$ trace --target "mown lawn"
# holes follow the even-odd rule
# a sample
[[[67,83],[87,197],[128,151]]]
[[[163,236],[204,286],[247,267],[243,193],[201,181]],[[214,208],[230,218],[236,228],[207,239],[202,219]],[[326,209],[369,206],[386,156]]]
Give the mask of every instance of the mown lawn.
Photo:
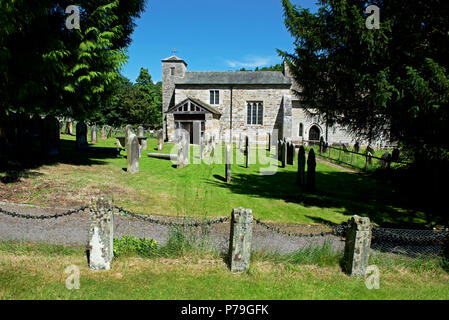
[[[145,258],[134,256],[120,257],[114,260],[110,271],[91,271],[87,266],[86,257],[83,249],[58,246],[46,246],[34,244],[22,244],[0,243],[0,299],[195,299],[287,299],[291,300],[310,299],[449,299],[449,274],[444,271],[436,260],[410,260],[406,258],[372,257],[370,263],[378,266],[380,273],[380,289],[367,289],[364,278],[352,278],[343,273],[338,265],[301,264],[279,261],[261,256],[254,256],[249,271],[241,274],[231,274],[223,258],[212,254],[193,254],[176,257],[165,257]],[[70,265],[78,265],[80,272],[80,288],[76,290],[68,290],[65,285],[68,275],[63,272]]]
[[[277,173],[273,175],[261,175],[259,170],[268,165],[254,164],[248,169],[242,164],[232,164],[232,181],[229,185],[224,182],[224,164],[193,164],[181,169],[176,169],[171,161],[146,157],[148,152],[156,152],[157,139],[149,139],[147,149],[140,160],[140,172],[132,176],[126,172],[126,155],[124,150],[118,158],[104,156],[94,153],[80,153],[75,150],[75,136],[61,135],[61,155],[53,159],[41,160],[31,154],[19,163],[11,162],[8,169],[0,169],[0,201],[16,202],[39,205],[70,207],[86,205],[92,195],[107,194],[112,196],[116,204],[137,213],[160,215],[207,217],[229,216],[233,208],[241,206],[253,209],[253,215],[266,221],[292,223],[305,223],[309,224],[326,222],[340,223],[345,221],[354,214],[369,216],[377,224],[426,225],[424,214],[407,207],[407,200],[399,196],[389,183],[345,171],[322,163],[317,163],[316,178],[317,192],[313,194],[305,193],[296,185],[297,165],[284,168],[276,167]],[[115,147],[115,138],[103,141],[99,139],[97,146]],[[169,153],[173,146],[165,143],[163,153]],[[256,156],[256,150],[252,149],[252,157]]]

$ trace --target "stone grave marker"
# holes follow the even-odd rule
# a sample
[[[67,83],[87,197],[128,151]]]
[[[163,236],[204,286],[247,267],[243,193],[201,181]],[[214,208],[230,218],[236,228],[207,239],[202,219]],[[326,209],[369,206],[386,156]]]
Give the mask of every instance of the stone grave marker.
[[[94,126],[91,126],[91,142],[92,144],[96,144],[97,142],[97,129],[96,125],[92,125]]]
[[[304,188],[305,185],[305,180],[306,182],[305,175],[305,167],[306,163],[305,150],[303,145],[302,144],[299,148],[298,157],[298,167],[297,180],[297,184]]]
[[[252,220],[253,222],[252,210],[241,207],[233,209],[230,226],[229,262],[231,272],[243,272],[249,269],[252,243]]]
[[[315,181],[316,160],[315,157],[314,149],[310,149],[307,161],[307,172],[306,183],[307,189],[309,192],[313,192],[316,190]]]
[[[78,148],[86,147],[88,146],[88,142],[87,138],[88,130],[86,123],[82,121],[79,121],[76,126],[76,143]]]
[[[140,149],[137,136],[133,133],[129,133],[128,140],[126,144],[127,146],[127,170],[130,174],[134,174],[139,172],[139,167]]]

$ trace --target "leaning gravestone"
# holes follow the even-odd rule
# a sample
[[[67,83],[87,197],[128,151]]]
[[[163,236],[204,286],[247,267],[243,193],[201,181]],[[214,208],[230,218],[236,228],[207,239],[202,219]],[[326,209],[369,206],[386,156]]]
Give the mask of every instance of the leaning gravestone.
[[[137,136],[133,133],[132,133],[128,136],[128,140],[126,144],[127,146],[127,172],[134,174],[139,172],[139,167],[140,149]]]
[[[315,177],[316,161],[315,156],[314,149],[310,149],[307,161],[307,180],[306,182],[307,190],[311,192],[314,192],[316,188],[315,187]]]
[[[87,136],[88,132],[87,125],[82,121],[81,121],[77,123],[76,128],[76,143],[78,148],[88,147]]]
[[[91,128],[91,142],[92,144],[96,144],[97,142],[97,128],[94,124]]]
[[[298,167],[297,180],[297,184],[304,188],[305,185],[305,165],[306,163],[305,150],[303,145],[301,145],[299,149],[298,156]]]
[[[41,143],[43,148],[44,154],[52,156],[60,154],[60,132],[59,123],[57,119],[53,116],[47,116],[43,121],[42,126]]]

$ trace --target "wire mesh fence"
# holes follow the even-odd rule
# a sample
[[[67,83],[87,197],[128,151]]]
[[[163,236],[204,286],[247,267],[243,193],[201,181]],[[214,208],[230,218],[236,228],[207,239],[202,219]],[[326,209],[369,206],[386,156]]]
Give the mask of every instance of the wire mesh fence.
[[[312,246],[330,242],[337,251],[343,250],[346,232],[348,226],[346,223],[323,225],[277,224],[263,221],[255,216],[253,222],[254,226],[253,230],[254,244],[255,248],[274,249],[283,252],[290,252]],[[373,227],[372,232],[371,249],[379,252],[399,254],[413,257],[432,256],[442,256],[449,243],[449,230],[402,229],[396,228]],[[213,219],[202,219],[166,217],[150,217],[145,215],[137,214],[116,206],[114,209],[114,213],[126,219],[132,219],[153,225],[157,228],[163,227],[168,228],[176,228],[191,232],[205,228],[211,230],[210,235],[222,250],[227,250],[227,241],[229,237],[229,226],[222,225],[231,221],[228,217],[224,217]],[[88,207],[82,207],[77,209],[51,215],[24,214],[0,208],[0,215],[21,220],[32,220],[36,222],[46,220],[54,221],[59,218],[66,217],[84,211]]]

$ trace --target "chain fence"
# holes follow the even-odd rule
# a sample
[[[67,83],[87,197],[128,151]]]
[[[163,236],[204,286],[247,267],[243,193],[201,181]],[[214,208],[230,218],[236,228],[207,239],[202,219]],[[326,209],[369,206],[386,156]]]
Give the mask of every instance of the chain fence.
[[[442,255],[445,246],[449,244],[449,230],[402,229],[394,228],[372,227],[372,233],[371,248],[375,251],[413,256],[438,256]],[[301,227],[301,225],[290,225],[286,227],[277,226],[271,223],[264,222],[258,218],[254,218],[254,223],[271,232],[279,234],[287,237],[306,238],[312,239],[332,236],[339,237],[344,240],[348,224],[328,224],[323,226],[331,230],[328,231],[306,232],[295,232],[288,229],[291,227]],[[147,215],[137,214],[125,209],[121,207],[115,206],[114,213],[125,217],[129,217],[155,224],[168,227],[180,227],[185,228],[208,227],[219,224],[225,223],[230,221],[230,217],[221,217],[213,220],[209,219],[204,219],[192,222],[182,221],[169,221],[161,219],[156,219]],[[0,208],[0,214],[16,218],[37,220],[54,219],[68,216],[82,212],[89,208],[83,205],[82,207],[53,215],[38,215],[24,214],[8,211]]]

